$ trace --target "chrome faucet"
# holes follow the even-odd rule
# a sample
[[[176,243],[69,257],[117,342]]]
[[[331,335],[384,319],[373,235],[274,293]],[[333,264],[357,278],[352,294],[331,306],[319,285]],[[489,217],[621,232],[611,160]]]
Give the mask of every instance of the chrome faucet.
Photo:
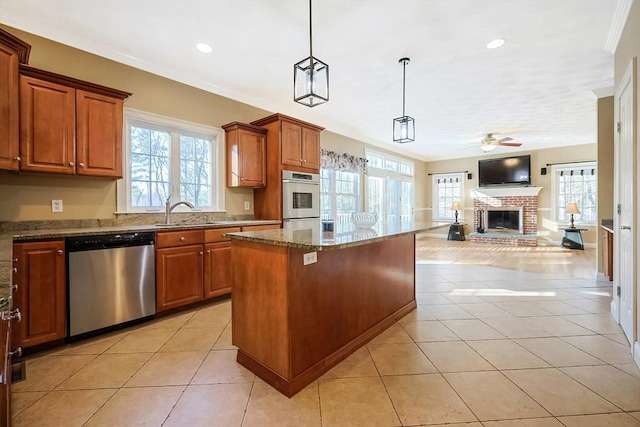
[[[171,196],[170,194],[166,200],[165,207],[165,224],[171,224],[171,213],[174,209],[175,208],[180,205],[185,205],[192,209],[195,209],[195,206],[191,203],[187,201],[181,201],[177,202],[172,205],[171,206],[170,200]]]

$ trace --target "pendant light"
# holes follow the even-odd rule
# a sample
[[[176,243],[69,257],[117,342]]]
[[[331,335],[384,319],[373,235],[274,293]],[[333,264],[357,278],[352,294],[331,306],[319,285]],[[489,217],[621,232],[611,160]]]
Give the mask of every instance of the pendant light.
[[[398,61],[403,65],[403,90],[402,103],[403,107],[402,112],[402,116],[394,119],[393,124],[393,142],[404,143],[415,141],[415,120],[405,114],[405,75],[406,65],[410,62],[410,58],[402,58]]]
[[[313,57],[312,46],[312,1],[309,0],[309,12],[310,56],[302,60],[294,65],[294,101],[309,107],[314,107],[329,101],[329,66],[325,63],[318,59]]]

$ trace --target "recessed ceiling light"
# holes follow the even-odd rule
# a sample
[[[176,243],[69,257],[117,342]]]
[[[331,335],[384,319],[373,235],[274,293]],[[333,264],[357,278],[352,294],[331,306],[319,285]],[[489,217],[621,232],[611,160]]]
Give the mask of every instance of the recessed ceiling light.
[[[485,46],[489,49],[495,49],[500,47],[504,44],[506,40],[504,39],[496,39],[491,41]]]
[[[196,46],[197,50],[203,53],[211,53],[213,50],[211,46],[205,43],[198,43]]]

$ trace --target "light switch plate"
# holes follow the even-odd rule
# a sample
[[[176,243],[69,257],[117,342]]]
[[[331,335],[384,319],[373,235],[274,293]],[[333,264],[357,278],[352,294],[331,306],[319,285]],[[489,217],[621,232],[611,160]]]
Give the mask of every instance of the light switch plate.
[[[250,210],[250,201],[245,201],[244,204],[244,210]]]
[[[63,212],[63,204],[62,200],[52,200],[51,203],[51,208],[52,212]]]
[[[307,265],[318,262],[317,261],[317,252],[313,251],[315,252],[305,253],[303,256],[303,261],[304,265]]]

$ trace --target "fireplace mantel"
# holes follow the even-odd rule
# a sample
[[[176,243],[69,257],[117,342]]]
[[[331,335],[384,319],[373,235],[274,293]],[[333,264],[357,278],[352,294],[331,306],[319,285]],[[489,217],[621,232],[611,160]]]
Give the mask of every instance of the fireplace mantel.
[[[516,197],[537,196],[543,187],[478,187],[470,190],[470,193],[473,198],[494,197]]]

